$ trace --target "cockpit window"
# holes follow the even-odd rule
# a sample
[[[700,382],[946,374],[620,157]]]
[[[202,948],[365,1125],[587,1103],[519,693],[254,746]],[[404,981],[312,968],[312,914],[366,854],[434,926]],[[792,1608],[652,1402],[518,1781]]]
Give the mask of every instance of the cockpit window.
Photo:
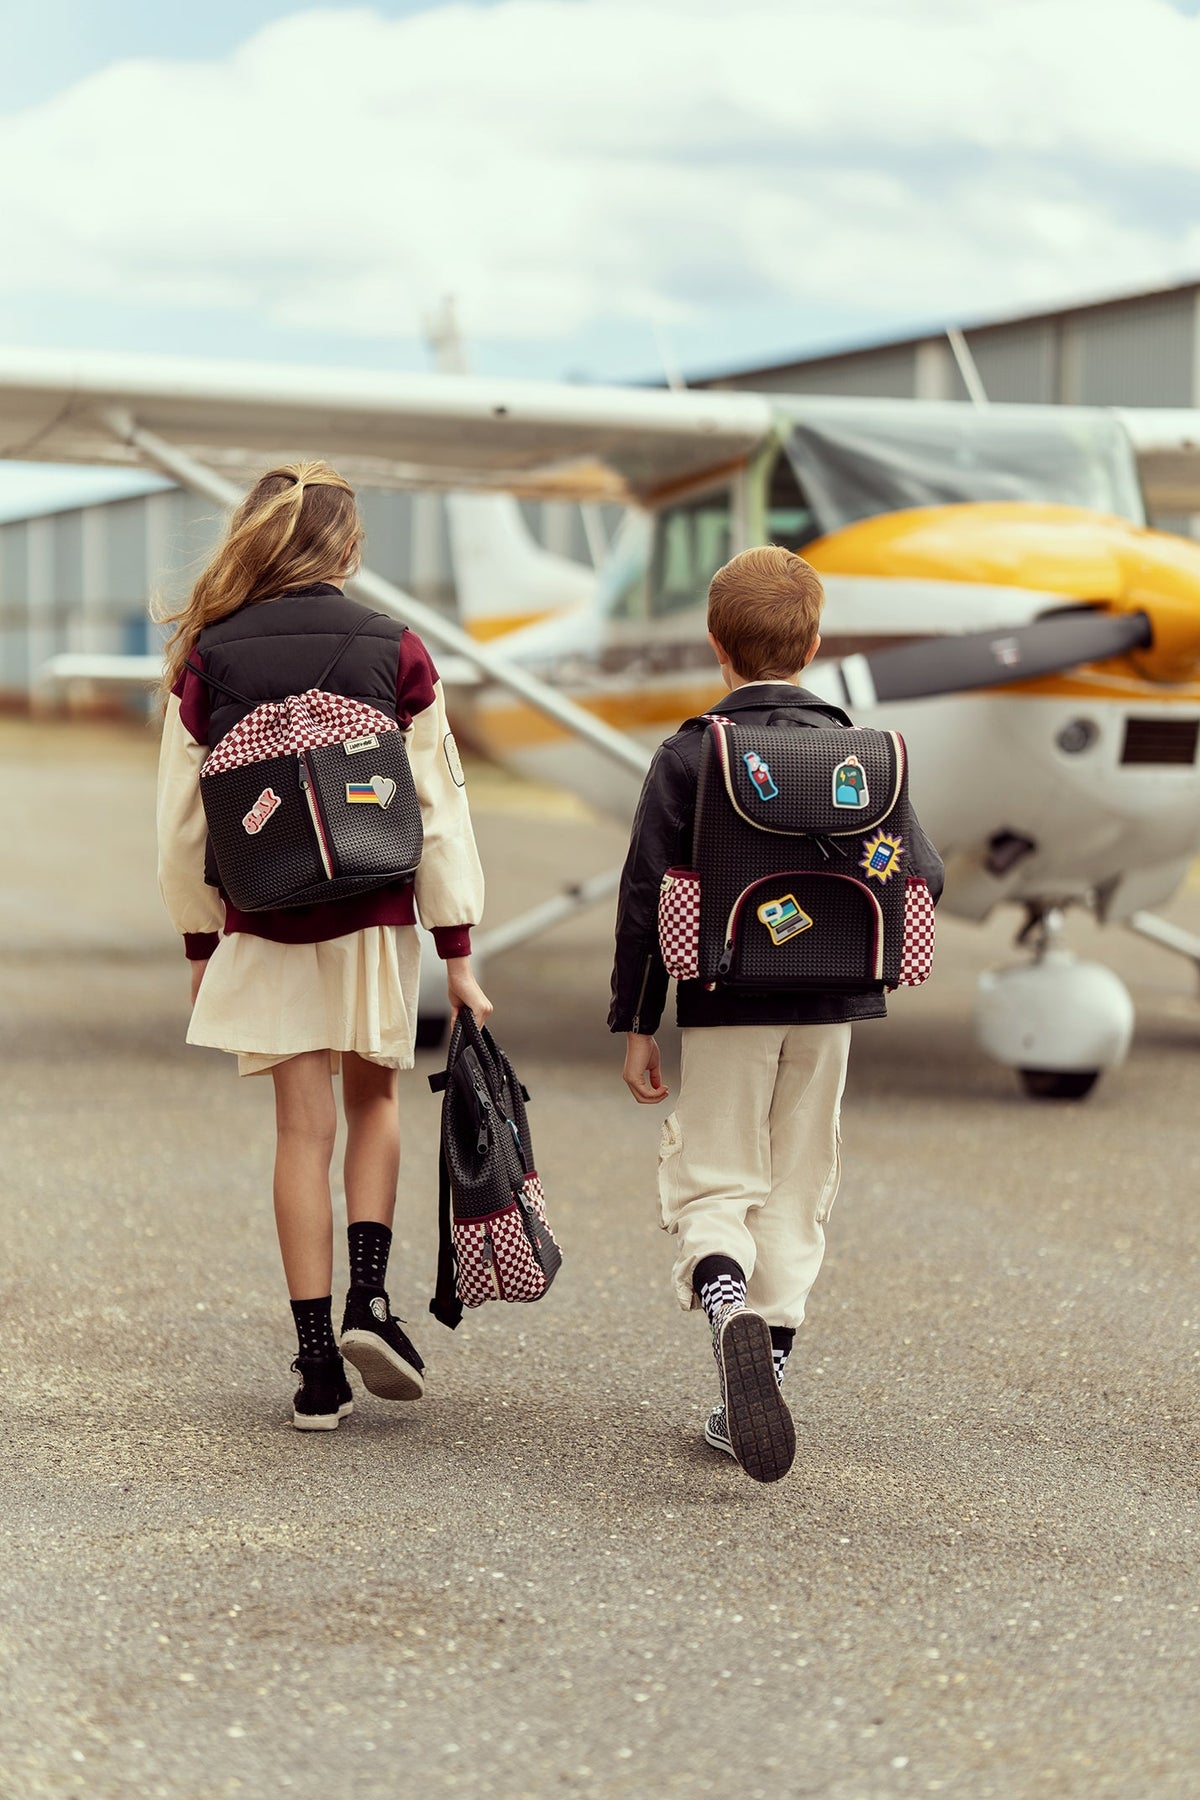
[[[864,518],[913,507],[992,501],[1050,502],[1078,506],[1144,523],[1144,510],[1131,446],[1117,420],[1066,408],[974,407],[964,404],[843,402],[835,406],[799,399],[789,406],[795,421],[786,446],[790,461],[825,533]]]
[[[653,615],[660,616],[704,604],[712,575],[733,555],[730,490],[720,489],[664,510],[659,517],[655,538],[650,585],[650,608]]]
[[[781,451],[772,468],[767,495],[767,537],[771,543],[797,552],[821,534],[815,515],[802,489],[788,455]]]

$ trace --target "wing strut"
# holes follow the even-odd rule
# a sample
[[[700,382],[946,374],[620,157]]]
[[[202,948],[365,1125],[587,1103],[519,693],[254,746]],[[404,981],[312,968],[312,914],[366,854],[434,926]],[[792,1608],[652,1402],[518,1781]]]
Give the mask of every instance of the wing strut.
[[[643,748],[490,647],[477,642],[459,626],[371,570],[362,569],[344,584],[352,596],[383,609],[417,629],[423,638],[451,654],[465,658],[484,674],[605,756],[640,777],[644,775],[651,758]],[[115,410],[104,415],[106,424],[120,440],[133,447],[144,461],[168,474],[181,485],[223,507],[232,508],[244,497],[237,487],[210,468],[139,425],[129,413]]]

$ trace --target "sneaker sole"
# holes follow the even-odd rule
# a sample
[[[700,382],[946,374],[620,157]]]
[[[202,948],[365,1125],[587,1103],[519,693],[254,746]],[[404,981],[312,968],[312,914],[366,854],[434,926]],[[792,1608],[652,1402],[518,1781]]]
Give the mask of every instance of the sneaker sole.
[[[353,1400],[341,1406],[337,1413],[322,1415],[312,1415],[302,1414],[294,1409],[292,1422],[295,1428],[302,1431],[329,1431],[336,1430],[342,1419],[353,1413]]]
[[[727,1322],[720,1336],[720,1360],[725,1392],[726,1420],[734,1455],[748,1476],[766,1484],[782,1478],[792,1466],[795,1454],[795,1428],[775,1375],[769,1328],[762,1318],[751,1312],[739,1312]]]
[[[358,1370],[367,1389],[378,1397],[393,1400],[411,1401],[421,1397],[424,1391],[423,1376],[374,1334],[365,1330],[350,1330],[341,1338],[339,1347],[343,1358]]]

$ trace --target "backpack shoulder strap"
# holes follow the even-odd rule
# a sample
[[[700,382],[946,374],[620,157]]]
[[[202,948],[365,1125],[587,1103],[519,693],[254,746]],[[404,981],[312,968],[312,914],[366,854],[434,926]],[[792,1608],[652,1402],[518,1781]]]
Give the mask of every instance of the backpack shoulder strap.
[[[189,660],[184,663],[184,668],[190,672],[209,687],[240,703],[253,707],[255,702],[239,691],[222,682]]]
[[[356,623],[348,633],[344,636],[335,649],[333,654],[313,685],[317,688],[322,688],[338,662],[351,643],[364,628],[375,619],[385,615],[366,613]]]

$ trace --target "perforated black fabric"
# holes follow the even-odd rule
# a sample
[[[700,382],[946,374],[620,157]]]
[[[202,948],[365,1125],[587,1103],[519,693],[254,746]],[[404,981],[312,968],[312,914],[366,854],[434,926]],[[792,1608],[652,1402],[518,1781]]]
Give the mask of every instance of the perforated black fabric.
[[[298,758],[289,755],[227,771],[201,783],[201,792],[221,885],[239,911],[252,911],[285,905],[289,895],[308,890],[324,879],[323,867],[304,792],[300,786]],[[279,802],[253,835],[246,830],[243,821],[267,794],[277,795]]]
[[[423,838],[420,810],[402,733],[395,731],[381,734],[376,750],[348,755],[342,744],[320,747],[306,752],[327,834],[336,877],[351,875],[385,882],[413,874],[420,862]],[[377,778],[395,783],[395,792],[387,806],[350,801],[347,797],[347,783],[370,783]]]
[[[693,856],[701,877],[700,980],[766,991],[779,988],[861,991],[897,983],[903,946],[904,894],[911,831],[906,779],[890,733],[838,728],[802,732],[788,726],[750,728],[723,726],[736,803],[755,823],[741,816],[729,799],[714,729],[708,727],[702,752]],[[861,809],[834,806],[833,773],[854,756],[869,795]],[[869,844],[881,835],[900,841],[900,855],[882,854],[890,867],[886,880],[869,877],[862,863]],[[749,754],[767,768],[767,781],[756,783],[743,758]],[[778,943],[757,909],[773,902]],[[876,974],[877,944],[883,955]]]

